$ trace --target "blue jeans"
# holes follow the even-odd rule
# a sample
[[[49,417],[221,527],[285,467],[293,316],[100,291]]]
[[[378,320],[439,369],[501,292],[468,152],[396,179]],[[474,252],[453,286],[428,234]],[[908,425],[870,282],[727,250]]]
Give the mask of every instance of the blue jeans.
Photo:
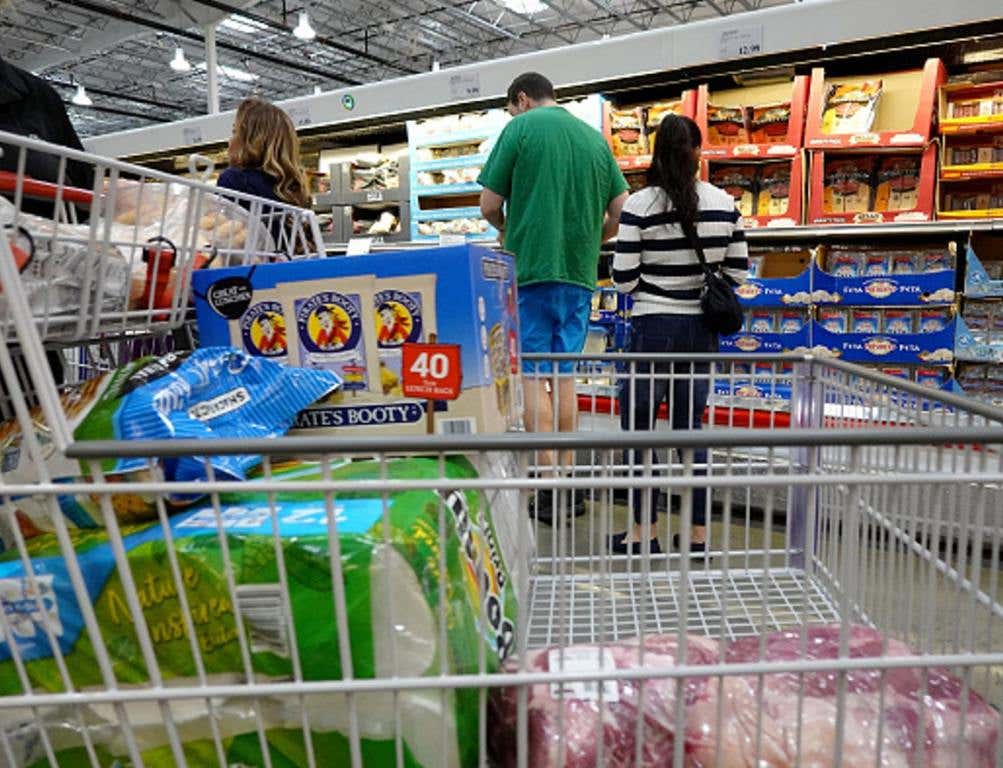
[[[635,364],[636,377],[622,379],[619,395],[621,426],[625,431],[653,429],[659,407],[664,401],[667,405],[672,430],[700,429],[709,393],[708,365],[683,363],[661,364],[639,362]],[[718,336],[707,328],[701,315],[681,315],[659,314],[632,317],[630,351],[637,353],[708,353],[718,351]],[[706,525],[707,492],[705,488],[695,488],[692,493],[692,521],[694,525]],[[633,514],[636,523],[642,523],[642,492],[631,493]],[[628,450],[624,463],[636,468],[644,458]],[[657,491],[653,489],[650,495],[651,522],[655,523]],[[694,454],[694,464],[707,464],[707,451],[698,449]],[[706,474],[704,469],[695,469],[694,474]],[[665,375],[665,378],[652,378],[653,375]]]

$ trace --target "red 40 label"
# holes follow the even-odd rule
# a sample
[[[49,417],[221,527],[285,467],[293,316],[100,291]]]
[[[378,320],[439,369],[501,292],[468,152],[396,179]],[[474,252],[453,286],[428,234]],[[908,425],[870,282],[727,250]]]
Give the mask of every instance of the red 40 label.
[[[462,372],[460,345],[407,343],[402,346],[402,388],[404,396],[432,400],[453,400],[459,397],[461,392]]]

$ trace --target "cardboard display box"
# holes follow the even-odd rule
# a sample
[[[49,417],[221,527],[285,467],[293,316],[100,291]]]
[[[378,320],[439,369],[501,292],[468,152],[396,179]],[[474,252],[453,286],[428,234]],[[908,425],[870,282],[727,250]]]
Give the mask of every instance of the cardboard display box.
[[[817,68],[812,71],[807,111],[805,135],[805,147],[811,149],[832,149],[865,146],[888,147],[925,147],[931,137],[938,88],[946,79],[946,71],[942,62],[934,58],[927,60],[923,69],[876,75],[827,78],[824,68]],[[874,116],[869,129],[849,132],[826,132],[825,127],[827,107],[835,110],[853,107],[852,103],[836,104],[830,103],[831,86],[850,86],[881,81],[881,91],[874,108]]]
[[[754,251],[750,255],[750,278],[734,289],[743,307],[787,307],[808,306],[811,302],[812,255],[811,250],[801,248],[776,250],[764,253]]]
[[[697,94],[696,120],[704,137],[703,156],[708,159],[764,157],[792,157],[798,154],[803,145],[804,126],[810,78],[797,75],[792,83],[766,84],[711,92],[708,85],[701,85]],[[739,108],[744,111],[746,130],[744,141],[713,142],[716,132],[709,130],[708,115],[716,107]],[[769,122],[771,115],[761,108],[780,104],[789,105],[788,121]]]
[[[229,345],[296,364],[334,368],[346,382],[340,392],[302,413],[297,427],[307,433],[330,432],[341,435],[351,430],[378,435],[441,433],[503,432],[521,425],[522,392],[518,367],[519,337],[514,265],[511,256],[476,246],[467,245],[201,271],[192,276],[200,340],[202,345]],[[435,401],[404,396],[411,379],[431,376],[460,388],[456,399]],[[453,346],[444,348],[412,346],[431,343]],[[454,369],[456,346],[460,370]]]
[[[808,200],[808,222],[814,224],[841,223],[868,223],[929,221],[933,219],[936,185],[937,143],[932,143],[921,151],[905,152],[893,150],[866,152],[812,152]],[[913,165],[913,170],[894,177],[894,164],[898,162]]]
[[[945,135],[952,134],[977,133],[987,131],[1003,131],[1003,81],[985,83],[955,82],[943,85],[939,90],[938,99],[940,132]]]
[[[607,101],[603,105],[602,131],[621,168],[626,171],[647,169],[650,165],[654,139],[661,116],[670,111],[691,118],[696,118],[696,90],[686,90],[677,98],[669,98],[634,106],[618,107]]]
[[[803,223],[805,192],[804,156],[801,152],[790,159],[783,159],[752,161],[746,160],[706,161],[702,163],[701,178],[732,192],[747,228],[770,227],[793,227]],[[741,187],[735,188],[729,183],[728,168],[739,171],[737,181]]]

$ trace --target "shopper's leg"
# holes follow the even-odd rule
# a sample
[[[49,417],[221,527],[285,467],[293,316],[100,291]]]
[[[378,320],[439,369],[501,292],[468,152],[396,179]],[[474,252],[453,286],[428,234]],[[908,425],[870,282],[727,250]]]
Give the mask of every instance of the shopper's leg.
[[[573,374],[562,374],[559,379],[557,392],[558,428],[560,432],[576,432],[578,427],[578,413],[576,388]],[[574,451],[566,451],[561,453],[560,460],[560,465],[565,468],[572,469],[575,463]]]
[[[537,376],[531,375],[523,375],[524,405],[524,420],[526,430],[530,432],[552,432],[554,424],[553,404],[546,377],[541,374]],[[553,452],[548,450],[537,452],[536,463],[543,474],[552,475],[554,462]]]

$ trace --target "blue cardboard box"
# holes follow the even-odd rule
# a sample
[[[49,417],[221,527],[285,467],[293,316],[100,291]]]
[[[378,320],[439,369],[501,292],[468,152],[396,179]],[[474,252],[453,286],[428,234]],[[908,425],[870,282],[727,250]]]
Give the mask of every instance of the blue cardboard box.
[[[508,431],[521,425],[522,391],[518,367],[519,337],[514,263],[511,257],[479,246],[464,245],[198,271],[192,275],[200,344],[238,346],[253,354],[267,354],[289,363],[338,369],[347,382],[341,391],[300,414],[296,429],[308,432],[357,430],[365,434],[463,433]],[[405,342],[433,342],[460,346],[462,391],[457,400],[437,401],[430,412],[428,402],[402,396],[400,347]],[[265,334],[260,318],[267,318]]]

